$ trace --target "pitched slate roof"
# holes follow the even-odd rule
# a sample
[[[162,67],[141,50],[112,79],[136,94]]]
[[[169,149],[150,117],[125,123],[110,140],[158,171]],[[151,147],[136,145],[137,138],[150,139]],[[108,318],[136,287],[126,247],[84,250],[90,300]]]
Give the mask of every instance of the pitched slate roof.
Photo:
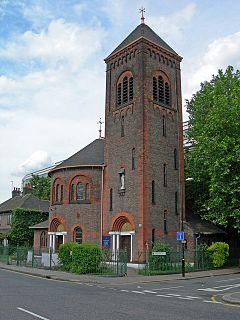
[[[187,224],[193,229],[195,233],[199,233],[207,235],[208,234],[225,234],[227,233],[215,225],[211,222],[210,221],[202,220],[200,216],[197,214],[192,213],[188,212],[187,217]]]
[[[16,196],[12,198],[11,198],[0,204],[0,213],[10,211],[17,208],[22,208],[26,209],[37,210],[45,212],[48,212],[49,208],[49,201],[45,200],[41,200],[31,194],[27,194],[23,196]]]
[[[46,220],[42,222],[29,227],[31,229],[48,229],[49,221],[50,220]]]
[[[122,42],[108,57],[109,57],[118,51],[124,48],[137,40],[141,38],[144,38],[148,40],[169,51],[175,55],[178,55],[170,46],[153,31],[149,26],[144,23],[142,23],[136,27]]]
[[[96,139],[88,145],[58,165],[50,171],[49,175],[54,171],[62,168],[80,166],[102,165],[103,165],[104,161],[104,139]]]

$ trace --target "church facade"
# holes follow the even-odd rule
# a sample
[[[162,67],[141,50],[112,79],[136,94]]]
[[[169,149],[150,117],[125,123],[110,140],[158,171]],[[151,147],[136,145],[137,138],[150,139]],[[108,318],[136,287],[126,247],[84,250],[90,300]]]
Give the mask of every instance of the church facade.
[[[105,60],[106,67],[105,138],[99,138],[51,170],[49,174],[52,182],[48,230],[48,246],[57,251],[59,244],[69,241],[84,242],[96,242],[102,247],[102,243],[114,251],[126,248],[130,262],[138,261],[141,254],[157,240],[168,243],[177,250],[176,232],[180,230],[185,217],[182,119],[180,63],[182,58],[149,27],[143,21]]]

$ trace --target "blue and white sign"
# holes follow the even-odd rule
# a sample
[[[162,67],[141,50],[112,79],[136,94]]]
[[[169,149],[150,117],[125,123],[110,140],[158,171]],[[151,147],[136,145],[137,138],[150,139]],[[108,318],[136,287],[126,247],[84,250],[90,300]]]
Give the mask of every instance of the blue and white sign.
[[[185,237],[184,232],[177,232],[177,240],[182,241],[183,241]]]
[[[110,249],[111,243],[110,241],[111,237],[109,236],[103,236],[102,239],[102,247],[105,248]]]

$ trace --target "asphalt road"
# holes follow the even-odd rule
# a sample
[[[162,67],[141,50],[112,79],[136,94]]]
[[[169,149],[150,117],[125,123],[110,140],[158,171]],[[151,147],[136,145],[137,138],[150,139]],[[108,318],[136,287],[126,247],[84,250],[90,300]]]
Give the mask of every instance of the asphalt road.
[[[107,286],[74,283],[57,281],[34,277],[3,270],[0,270],[0,320],[32,320],[36,319],[49,320],[71,320],[75,319],[86,320],[117,320],[121,319],[132,320],[146,319],[151,320],[155,319],[174,320],[206,320],[210,319],[225,320],[240,320],[240,306],[232,306],[224,303],[220,297],[225,293],[240,292],[240,274],[188,280],[179,280],[142,284],[135,284]]]

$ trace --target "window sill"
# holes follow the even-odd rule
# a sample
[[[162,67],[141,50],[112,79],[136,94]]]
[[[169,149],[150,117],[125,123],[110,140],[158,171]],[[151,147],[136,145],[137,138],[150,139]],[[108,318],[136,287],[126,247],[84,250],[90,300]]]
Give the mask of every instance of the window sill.
[[[117,110],[128,106],[133,104],[133,100],[127,102],[120,104],[122,105],[118,105],[116,104],[115,110]]]
[[[68,203],[73,204],[91,204],[91,201],[89,200],[78,200],[76,201],[71,201]]]

